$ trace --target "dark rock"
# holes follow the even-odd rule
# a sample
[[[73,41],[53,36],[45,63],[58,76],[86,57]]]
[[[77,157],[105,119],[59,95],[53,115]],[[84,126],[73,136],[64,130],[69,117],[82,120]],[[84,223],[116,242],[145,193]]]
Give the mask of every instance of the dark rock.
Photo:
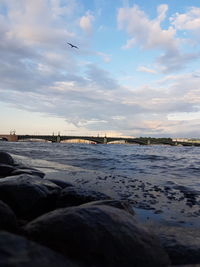
[[[62,255],[38,244],[34,242],[30,241],[23,237],[6,232],[2,231],[0,233],[0,266],[5,267],[63,267],[76,267],[80,266],[72,262]]]
[[[14,164],[14,160],[13,160],[12,156],[5,152],[1,151],[0,152],[0,163],[2,164],[13,165]]]
[[[43,178],[45,175],[44,173],[38,170],[34,169],[30,169],[26,168],[27,169],[17,169],[13,170],[11,174],[9,175],[16,176],[14,175],[26,174],[35,175],[41,177],[39,178]]]
[[[152,235],[138,225],[135,221],[133,216],[122,210],[107,206],[103,206],[77,207],[65,208],[53,211],[38,218],[26,225],[25,230],[28,237],[38,242],[58,251],[72,259],[76,259],[84,262],[87,267],[111,267],[154,266],[168,266],[169,262],[168,257],[164,251],[160,246],[158,240]]]
[[[135,213],[132,207],[133,206],[129,204],[128,201],[112,200],[101,200],[99,201],[95,201],[80,205],[82,206],[80,207],[88,207],[92,205],[98,206],[99,205],[104,205],[113,207],[124,210],[125,211],[133,215],[135,215]]]
[[[100,192],[98,192],[91,190],[87,190],[83,188],[79,187],[71,186],[69,187],[67,187],[62,190],[58,198],[57,205],[58,209],[60,207],[64,207],[75,206],[83,204],[88,202],[102,200],[106,200],[110,199],[110,197]]]
[[[14,213],[9,206],[2,201],[0,201],[0,230],[15,231],[17,230],[17,222],[16,217]]]
[[[61,188],[47,180],[40,178],[37,176],[33,176],[26,174],[22,175],[16,176],[11,176],[4,178],[0,179],[0,199],[9,205],[13,210],[17,216],[24,218],[34,218],[38,216],[55,208],[56,198],[59,193]]]
[[[170,258],[173,265],[190,264],[199,264],[200,266],[200,232],[198,228],[197,229],[193,228],[179,227],[172,226],[168,227],[163,225],[164,226],[157,227],[156,231],[157,237],[158,235],[162,245],[162,246],[168,254]]]
[[[6,164],[1,164],[0,162],[0,177],[4,177],[9,176],[12,172],[16,170],[14,166]]]
[[[70,183],[65,181],[61,180],[54,178],[56,179],[52,178],[47,178],[47,180],[48,180],[59,186],[64,189],[65,188],[71,186],[72,186],[74,185]]]

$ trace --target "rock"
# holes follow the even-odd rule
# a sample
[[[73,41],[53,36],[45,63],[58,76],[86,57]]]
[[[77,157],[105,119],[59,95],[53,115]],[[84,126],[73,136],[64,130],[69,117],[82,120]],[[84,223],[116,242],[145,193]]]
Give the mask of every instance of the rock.
[[[186,264],[182,265],[172,265],[170,266],[183,267],[200,267],[200,264],[191,264],[187,265],[189,264],[185,265]]]
[[[13,160],[12,156],[5,152],[1,151],[0,152],[0,163],[2,164],[13,165],[14,164],[14,160]]]
[[[199,264],[200,266],[200,231],[197,227],[197,229],[193,228],[188,228],[172,226],[168,227],[163,225],[164,226],[157,227],[156,229],[156,233],[159,238],[163,248],[165,249],[169,256],[171,260],[172,264],[176,265],[187,264]]]
[[[93,201],[110,199],[110,197],[102,193],[91,190],[87,190],[80,187],[70,186],[72,187],[67,187],[62,190],[58,198],[57,202],[57,206],[58,208],[63,207],[75,206],[83,204],[89,202]]]
[[[30,169],[27,168],[23,169],[17,169],[13,170],[11,174],[9,175],[16,176],[14,175],[26,174],[40,176],[38,177],[42,178],[46,175],[44,173],[40,171],[35,169]]]
[[[65,181],[54,178],[47,178],[47,180],[48,180],[59,186],[64,189],[65,188],[71,186],[72,186],[74,185],[70,183]]]
[[[12,172],[16,170],[14,166],[6,164],[4,164],[0,163],[0,177],[4,177],[9,176]]]
[[[61,188],[54,184],[37,176],[33,176],[26,174],[15,176],[11,176],[4,178],[0,179],[0,199],[2,200],[11,207],[17,216],[28,219],[34,218],[38,216],[55,208],[56,199],[61,189]]]
[[[73,263],[65,257],[55,252],[48,248],[42,246],[34,242],[30,241],[23,237],[6,232],[2,231],[0,233],[0,266],[5,267],[63,267],[81,267],[75,263]]]
[[[45,176],[45,175],[46,174],[41,171],[35,168],[28,166],[25,165],[21,163],[15,162],[14,165],[17,171],[21,172],[19,173],[16,172],[15,175],[23,174],[25,173],[33,175],[36,175],[42,178]],[[12,175],[14,175],[13,173]],[[30,172],[32,173],[29,173]]]
[[[16,217],[14,213],[9,206],[2,201],[0,201],[0,230],[15,231],[17,230],[17,222]]]
[[[94,206],[100,205],[104,205],[113,207],[124,210],[125,211],[133,215],[135,215],[135,213],[132,207],[128,202],[128,201],[112,200],[101,200],[99,201],[95,201],[80,205],[82,206],[80,207],[88,207],[92,205],[96,205]]]
[[[25,232],[29,238],[58,251],[72,259],[76,259],[84,263],[88,267],[128,267],[137,266],[144,267],[168,266],[169,262],[168,256],[161,247],[157,239],[152,235],[138,225],[135,221],[133,216],[120,209],[107,206],[97,206],[93,205],[89,207],[75,207],[59,209],[51,212],[40,217],[29,223],[25,227]]]

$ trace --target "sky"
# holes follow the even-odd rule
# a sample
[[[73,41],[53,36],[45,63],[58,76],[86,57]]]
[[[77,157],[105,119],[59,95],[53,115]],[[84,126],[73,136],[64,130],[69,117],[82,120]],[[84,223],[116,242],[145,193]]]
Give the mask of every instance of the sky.
[[[194,0],[128,0],[0,0],[0,134],[15,130],[17,134],[55,134],[59,132],[63,135],[99,135],[140,137],[138,136],[200,138],[200,0]],[[68,42],[79,48],[71,48]]]

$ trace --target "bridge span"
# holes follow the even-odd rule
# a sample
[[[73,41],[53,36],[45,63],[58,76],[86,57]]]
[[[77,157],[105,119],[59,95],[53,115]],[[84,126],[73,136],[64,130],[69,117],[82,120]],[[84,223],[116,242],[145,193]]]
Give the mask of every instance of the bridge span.
[[[170,138],[163,138],[141,137],[137,138],[113,137],[106,137],[92,136],[75,136],[53,135],[15,135],[17,134],[11,132],[10,134],[0,134],[0,141],[16,142],[21,141],[32,141],[41,140],[49,142],[56,142],[58,143],[66,141],[78,139],[81,140],[90,141],[91,143],[100,144],[106,144],[112,142],[116,143],[120,143],[120,141],[124,143],[130,144],[149,145],[172,145],[178,146],[176,145],[189,146],[200,146],[200,143],[186,142],[187,141],[182,142],[177,140],[175,141]]]
[[[124,141],[124,143],[128,143],[139,144],[143,145],[146,144],[145,142],[135,138],[127,138],[117,137],[113,137],[85,136],[74,136],[54,135],[28,135],[4,134],[0,134],[0,140],[3,141],[16,142],[20,141],[37,140],[42,140],[46,141],[55,142],[59,143],[65,141],[78,139],[83,140],[89,141],[93,143],[100,144],[106,144],[110,142],[120,141]]]

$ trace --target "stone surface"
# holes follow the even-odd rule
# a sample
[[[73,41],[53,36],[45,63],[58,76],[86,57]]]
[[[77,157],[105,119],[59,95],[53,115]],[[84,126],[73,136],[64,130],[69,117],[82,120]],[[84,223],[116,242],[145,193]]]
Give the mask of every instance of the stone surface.
[[[0,230],[16,231],[17,229],[17,222],[16,217],[14,213],[9,206],[2,201],[0,199]]]
[[[133,215],[135,215],[135,213],[132,207],[128,202],[129,201],[111,200],[102,200],[98,201],[95,201],[80,205],[82,206],[80,207],[88,207],[92,205],[104,205],[113,207],[124,210],[125,211]]]
[[[11,155],[6,152],[0,151],[0,163],[3,164],[13,165],[14,163],[14,161]]]
[[[67,187],[62,190],[58,198],[57,205],[57,207],[64,207],[75,206],[83,204],[88,202],[102,200],[110,199],[110,197],[102,193],[91,190],[87,190],[83,188],[79,187],[71,186],[72,187]]]
[[[33,176],[26,174],[15,176],[11,176],[4,178],[0,179],[0,199],[9,205],[13,210],[17,216],[25,218],[33,218],[38,216],[46,212],[54,209],[57,196],[60,192],[61,188],[54,184],[37,176]]]
[[[70,183],[65,181],[54,178],[47,178],[47,180],[48,180],[59,186],[64,189],[65,188],[71,186],[72,186],[74,185]]]
[[[53,211],[38,218],[26,225],[25,230],[28,237],[64,254],[72,259],[76,259],[84,262],[87,267],[129,267],[136,266],[145,267],[150,266],[154,267],[159,266],[168,266],[169,262],[168,257],[160,246],[158,241],[155,237],[139,226],[135,221],[133,216],[122,210],[107,206],[103,206],[77,207],[65,208]]]
[[[159,238],[162,245],[168,254],[171,260],[172,264],[176,265],[187,264],[199,264],[200,266],[200,229],[198,228],[186,228],[175,226],[166,226],[162,225],[162,226],[157,227],[154,231],[157,235]]]
[[[38,177],[42,178],[46,175],[44,173],[38,170],[34,169],[24,168],[19,168],[21,169],[16,169],[12,171],[10,175],[15,176],[15,175],[26,174],[40,176]]]
[[[5,177],[11,175],[12,172],[16,170],[16,169],[15,167],[11,165],[5,164],[0,163],[0,177]]]
[[[0,266],[3,267],[80,267],[80,265],[73,263],[65,257],[55,252],[50,249],[28,240],[26,238],[16,235],[8,233],[9,232],[0,231]]]

